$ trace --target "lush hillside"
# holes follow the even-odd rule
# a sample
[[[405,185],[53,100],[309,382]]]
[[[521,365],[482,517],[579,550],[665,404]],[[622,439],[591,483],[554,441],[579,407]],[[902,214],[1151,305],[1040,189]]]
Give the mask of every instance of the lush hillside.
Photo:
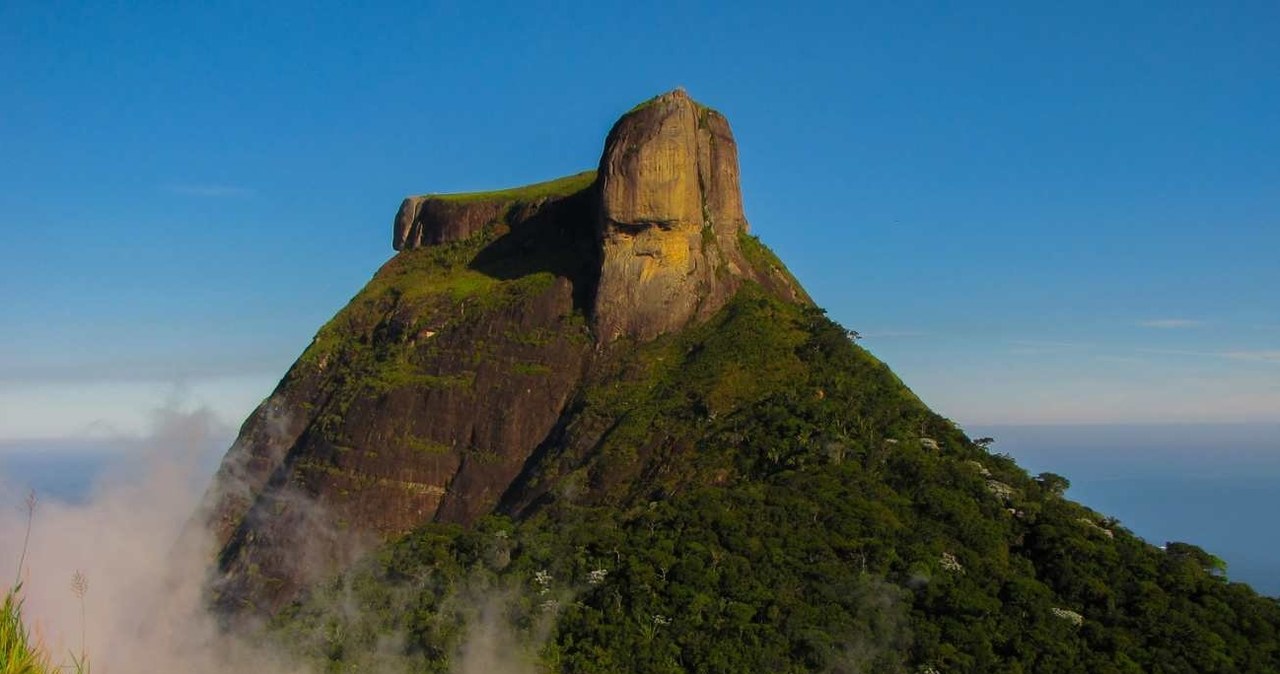
[[[1055,475],[1029,476],[1005,456],[991,454],[925,407],[884,367],[816,309],[783,302],[748,287],[710,322],[629,351],[577,399],[565,438],[577,427],[607,423],[612,429],[588,451],[563,450],[533,482],[550,484],[531,505],[510,503],[506,515],[487,517],[473,527],[430,524],[390,546],[356,574],[335,583],[279,620],[281,630],[311,636],[311,653],[332,661],[335,672],[364,657],[387,634],[406,634],[403,649],[426,671],[448,671],[470,624],[480,621],[476,597],[497,598],[500,619],[537,646],[532,654],[550,671],[593,672],[808,672],[1266,672],[1280,669],[1280,605],[1224,578],[1217,560],[1192,545],[1151,546],[1102,515],[1062,497],[1065,480]],[[329,610],[335,597],[350,592],[371,611],[347,622]]]
[[[271,396],[246,422],[212,486],[203,515],[219,547],[209,596],[228,623],[269,619],[277,637],[333,671],[412,671],[723,672],[1280,672],[1280,605],[1226,579],[1219,560],[1190,544],[1149,545],[1103,515],[1066,499],[1067,479],[1049,473],[1033,477],[929,410],[897,377],[811,302],[780,260],[748,233],[738,185],[736,145],[725,118],[676,90],[625,114],[608,135],[598,170],[527,188],[456,196],[409,197],[401,204],[392,233],[398,253],[318,335]]]

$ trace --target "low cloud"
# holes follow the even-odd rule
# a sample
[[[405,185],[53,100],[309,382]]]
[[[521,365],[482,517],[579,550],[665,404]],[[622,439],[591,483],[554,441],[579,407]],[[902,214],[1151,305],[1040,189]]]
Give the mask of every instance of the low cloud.
[[[189,522],[208,478],[203,459],[220,448],[225,430],[209,410],[172,408],[154,414],[152,432],[128,453],[134,458],[107,472],[83,503],[66,503],[39,494],[31,518],[20,502],[26,492],[12,485],[0,485],[0,541],[6,542],[0,555],[0,577],[5,585],[21,579],[25,618],[55,660],[65,660],[68,653],[86,653],[94,672],[178,671],[199,674],[241,671],[263,674],[301,674],[309,669],[253,642],[226,631],[204,607],[203,587],[213,550],[212,540]],[[22,543],[29,523],[30,537],[24,553]]]
[[[1179,318],[1166,318],[1141,321],[1139,325],[1143,327],[1158,329],[1182,329],[1199,327],[1203,325],[1203,321],[1191,319]]]

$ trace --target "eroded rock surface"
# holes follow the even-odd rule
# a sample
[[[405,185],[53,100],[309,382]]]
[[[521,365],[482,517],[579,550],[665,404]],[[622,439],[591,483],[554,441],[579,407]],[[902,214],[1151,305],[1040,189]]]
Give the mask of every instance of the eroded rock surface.
[[[599,169],[600,208],[599,221],[602,268],[594,311],[598,335],[607,342],[623,336],[646,340],[681,327],[694,317],[704,317],[720,308],[739,286],[746,266],[739,248],[738,236],[746,233],[747,224],[742,211],[736,145],[726,120],[718,113],[694,102],[681,89],[650,100],[620,119],[608,136]]]

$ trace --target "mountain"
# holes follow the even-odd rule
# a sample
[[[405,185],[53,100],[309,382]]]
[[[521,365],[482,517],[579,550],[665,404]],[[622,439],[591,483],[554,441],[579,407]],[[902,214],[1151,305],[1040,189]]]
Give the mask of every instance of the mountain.
[[[418,671],[447,671],[477,654],[473,637],[500,626],[523,666],[562,671],[1280,672],[1280,605],[1227,578],[1219,559],[1188,543],[1151,546],[1101,514],[1065,499],[1066,478],[1030,475],[927,408],[895,375],[817,308],[780,261],[748,231],[740,194],[736,142],[724,117],[677,90],[641,103],[613,125],[597,170],[507,191],[408,197],[394,218],[394,256],[320,332],[269,397],[247,420],[208,491],[204,513],[219,548],[209,595],[225,616],[260,618],[334,671],[352,671],[389,652]]]

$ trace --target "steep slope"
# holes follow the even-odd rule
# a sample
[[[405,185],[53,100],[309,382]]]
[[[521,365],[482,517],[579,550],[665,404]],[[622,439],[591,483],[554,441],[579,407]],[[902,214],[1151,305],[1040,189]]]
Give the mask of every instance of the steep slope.
[[[553,671],[1203,672],[1276,671],[1280,666],[1280,606],[1225,578],[1210,554],[1184,543],[1161,550],[1134,537],[1113,521],[1063,498],[1064,480],[1050,474],[1033,478],[935,414],[810,301],[779,260],[748,233],[742,210],[734,139],[724,118],[676,90],[645,102],[617,121],[606,142],[597,171],[506,191],[406,198],[395,218],[392,241],[398,252],[320,333],[242,430],[209,491],[207,516],[220,545],[212,598],[225,612],[273,616],[278,630],[336,671],[360,670],[367,654],[392,652],[418,671],[446,671],[467,653],[465,633],[496,623],[518,635],[526,657]],[[353,603],[376,608],[358,618],[331,608]]]
[[[492,511],[522,472],[533,471],[529,458],[570,422],[566,406],[612,362],[612,353],[711,316],[745,283],[758,284],[789,300],[808,301],[784,269],[747,236],[739,194],[735,145],[725,119],[678,91],[656,97],[619,120],[606,143],[599,170],[521,188],[485,193],[410,197],[403,202],[392,227],[397,254],[319,334],[273,393],[245,423],[206,499],[220,552],[215,595],[224,609],[248,606],[270,613],[308,585],[346,565],[356,551],[431,521],[468,523]]]
[[[543,672],[1074,672],[1275,672],[1280,664],[1280,604],[1226,578],[1217,559],[1192,545],[1174,542],[1163,549],[1140,540],[1115,521],[1063,497],[1066,481],[1057,475],[1028,476],[1006,456],[990,453],[926,407],[819,310],[745,288],[710,320],[620,354],[572,402],[564,425],[498,512],[465,527],[447,523],[425,524],[276,619],[283,638],[337,671],[361,670],[363,658],[394,636],[399,654],[414,671],[465,671],[476,629],[482,644],[496,622]],[[342,604],[369,607],[355,616],[331,609]]]

